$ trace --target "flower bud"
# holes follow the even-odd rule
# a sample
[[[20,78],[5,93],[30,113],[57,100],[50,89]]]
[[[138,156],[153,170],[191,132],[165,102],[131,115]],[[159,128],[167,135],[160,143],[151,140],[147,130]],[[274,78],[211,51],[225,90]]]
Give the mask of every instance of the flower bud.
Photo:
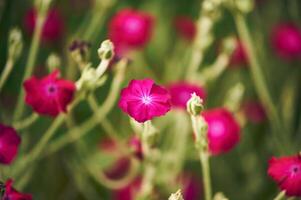
[[[236,39],[232,37],[228,37],[224,39],[222,43],[222,52],[226,53],[227,55],[231,55],[233,52],[236,46]]]
[[[228,200],[228,198],[226,198],[224,194],[220,192],[219,192],[217,193],[216,193],[213,199],[214,200]]]
[[[248,13],[252,11],[254,7],[254,0],[235,0],[235,5],[237,10],[243,13]]]
[[[23,47],[22,36],[21,31],[17,28],[15,28],[10,31],[8,44],[9,48],[9,50],[8,54],[9,58],[13,59],[14,60],[18,58],[21,54]]]
[[[193,93],[187,103],[187,112],[192,115],[195,116],[199,115],[203,109],[203,100],[198,96],[194,93]]]
[[[49,71],[51,72],[60,67],[61,63],[61,59],[60,58],[57,54],[53,53],[48,57],[47,61],[46,65],[47,65]]]
[[[113,43],[109,40],[106,40],[102,42],[100,48],[98,50],[98,54],[100,59],[103,60],[111,60],[113,58],[114,54],[114,47]]]
[[[184,199],[181,193],[181,190],[179,190],[175,193],[171,194],[171,195],[168,200],[184,200]]]
[[[91,46],[88,42],[84,41],[77,40],[73,41],[69,48],[69,50],[74,61],[78,64],[82,66],[88,62],[90,46]]]

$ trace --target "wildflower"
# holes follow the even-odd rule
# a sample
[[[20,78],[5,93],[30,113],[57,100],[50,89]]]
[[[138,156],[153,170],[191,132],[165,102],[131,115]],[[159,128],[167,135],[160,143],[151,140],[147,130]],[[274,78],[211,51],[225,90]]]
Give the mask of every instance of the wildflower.
[[[170,110],[171,106],[170,101],[170,97],[167,90],[160,86],[154,83],[154,81],[150,79],[146,79],[142,80],[133,80],[129,83],[128,87],[123,89],[121,93],[121,97],[119,101],[119,106],[124,112],[129,114],[133,118],[137,121],[141,123],[166,114]]]
[[[272,40],[272,45],[277,54],[281,57],[288,60],[293,59],[300,58],[301,56],[301,29],[293,24],[289,22],[284,22],[286,23],[281,23],[275,26],[272,32],[271,38]]]
[[[75,90],[75,84],[69,80],[59,79],[59,71],[57,70],[47,76],[42,78],[43,79],[38,79],[34,76],[24,82],[24,86],[26,93],[25,100],[27,104],[33,108],[33,110],[42,115],[46,115],[54,117],[61,113],[67,111],[67,107],[73,99],[74,94]]]
[[[203,100],[206,98],[206,92],[204,88],[198,85],[185,82],[179,82],[169,85],[168,89],[170,93],[171,97],[171,103],[175,108],[186,109],[186,105],[188,100],[191,98],[191,94],[194,93],[198,96]]]
[[[129,144],[134,155],[134,156],[140,160],[144,159],[143,158],[143,153],[142,146],[140,138],[136,137],[138,136],[132,136],[134,137],[130,138]]]
[[[209,150],[212,155],[217,155],[223,153],[225,153],[229,151],[236,146],[240,139],[240,127],[238,123],[235,119],[233,115],[226,109],[224,108],[214,108],[216,109],[209,110],[202,112],[202,114],[204,118],[208,125],[208,134],[207,134],[209,146]]]
[[[296,196],[301,197],[301,156],[299,155],[293,155],[295,156],[291,156],[276,158],[274,157],[269,161],[268,174],[273,180],[277,182],[278,186],[284,191],[287,196]]]
[[[12,163],[12,162],[15,158],[18,152],[19,146],[21,142],[21,139],[16,132],[12,127],[6,126],[2,124],[0,124],[0,162],[1,164],[5,164],[7,165]]]
[[[47,42],[51,42],[59,40],[62,37],[64,29],[64,22],[58,9],[54,8],[50,9],[44,23],[41,35],[43,41]],[[34,31],[36,24],[37,17],[37,13],[36,9],[32,8],[33,9],[28,10],[25,16],[24,21],[24,25],[27,32],[32,35]]]
[[[263,106],[260,102],[253,100],[248,100],[250,101],[246,101],[243,105],[243,109],[244,113],[248,120],[252,122],[253,123],[259,123],[263,122],[266,118],[266,114],[265,110]]]
[[[193,20],[190,18],[186,16],[179,16],[175,18],[174,23],[175,28],[178,34],[183,38],[189,41],[192,41],[194,38],[196,34],[197,29],[195,24]]]
[[[142,179],[141,177],[137,177],[136,179],[132,181],[129,185],[114,192],[114,200],[132,200],[136,199],[137,196],[142,184]]]
[[[28,194],[21,193],[17,191],[12,187],[13,182],[14,181],[10,179],[6,181],[5,186],[5,190],[4,194],[2,198],[4,200],[32,200],[32,195]]]
[[[147,44],[151,37],[153,29],[153,17],[145,12],[128,9],[123,9],[116,14],[112,19],[109,24],[109,37],[115,45],[116,49],[116,53],[119,55],[124,53],[129,50],[143,47]]]
[[[246,48],[242,42],[243,41],[237,40],[236,41],[236,46],[230,58],[230,65],[231,67],[235,67],[246,66],[248,63],[248,56],[246,50]]]
[[[197,200],[202,199],[203,190],[203,186],[200,178],[194,174],[190,173],[185,173],[182,176],[180,180],[183,186],[182,188],[184,200]]]

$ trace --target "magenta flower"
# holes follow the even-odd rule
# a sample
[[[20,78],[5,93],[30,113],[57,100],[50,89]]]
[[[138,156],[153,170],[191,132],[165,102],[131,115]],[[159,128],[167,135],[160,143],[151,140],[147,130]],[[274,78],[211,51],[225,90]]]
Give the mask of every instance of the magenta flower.
[[[279,25],[275,26],[272,32],[271,39],[272,37],[272,45],[277,54],[281,57],[288,60],[293,59],[300,58],[301,56],[301,29],[293,24],[289,22],[284,22],[286,23],[277,24]]]
[[[138,136],[132,136],[134,137],[130,138],[129,145],[134,155],[137,159],[142,160],[143,158],[143,153],[142,146],[140,138],[136,137]]]
[[[167,90],[160,86],[154,83],[154,81],[150,79],[146,79],[142,80],[133,80],[129,83],[128,87],[123,89],[121,92],[121,97],[119,102],[119,106],[123,112],[127,113],[138,122],[142,123],[148,120],[164,115],[169,111],[171,107],[170,102],[170,97]]]
[[[213,109],[205,111],[202,114],[205,120],[208,124],[208,134],[209,150],[212,155],[217,155],[228,152],[229,151],[236,146],[240,139],[240,127],[238,123],[235,119],[234,117],[227,109],[223,108],[215,108],[217,109]]]
[[[21,142],[21,139],[14,129],[11,127],[10,127],[0,124],[0,163],[3,164],[8,165],[12,163],[12,162],[15,158],[18,152],[19,146]]]
[[[171,104],[176,108],[178,108],[186,110],[186,105],[187,101],[191,98],[191,94],[194,93],[200,97],[201,99],[205,100],[206,96],[206,92],[204,88],[195,84],[193,84],[185,82],[178,82],[170,85],[169,85],[168,89],[170,93],[171,97]]]
[[[142,178],[141,177],[137,177],[136,179],[127,186],[118,190],[114,192],[114,200],[135,200],[138,193],[141,187],[142,182]]]
[[[5,190],[4,194],[2,198],[4,200],[32,200],[32,195],[28,194],[21,193],[17,191],[12,187],[13,182],[10,178],[5,184]]]
[[[46,115],[54,117],[58,115],[59,113],[67,111],[67,106],[72,102],[73,98],[76,88],[74,83],[70,81],[58,78],[59,76],[59,71],[57,70],[47,76],[42,78],[43,79],[38,79],[34,76],[24,82],[24,86],[26,93],[25,100],[27,104],[33,108],[33,110],[42,115]]]
[[[64,29],[64,22],[58,9],[53,8],[48,11],[48,15],[44,24],[41,37],[44,42],[51,42],[59,40],[62,37]],[[36,23],[37,14],[35,9],[33,8],[29,10],[28,10],[25,16],[24,21],[24,25],[27,32],[32,35],[34,31]]]
[[[142,47],[146,45],[150,39],[153,31],[153,25],[154,21],[152,16],[148,14],[143,12],[130,9],[123,9],[116,14],[111,20],[109,24],[109,37],[115,45],[115,49],[117,54],[118,55],[122,54],[129,50]]]
[[[244,114],[250,122],[255,123],[259,123],[263,122],[266,118],[266,113],[264,108],[262,104],[258,101],[252,100],[248,100],[250,101],[246,101],[243,105],[243,110]]]
[[[242,42],[243,41],[241,41],[237,39],[236,42],[236,46],[230,58],[229,64],[230,62],[230,67],[237,67],[246,66],[248,63],[248,56],[246,50],[246,48]]]
[[[183,198],[186,200],[198,200],[202,199],[203,191],[203,186],[200,178],[194,174],[188,173],[183,173],[185,174],[181,176],[181,180],[180,180],[183,186],[182,190],[183,194]]]
[[[197,30],[195,23],[190,17],[184,16],[179,16],[175,18],[174,23],[175,28],[178,34],[183,38],[189,41],[192,41],[194,38],[196,34]]]
[[[278,186],[285,192],[287,196],[296,196],[301,197],[301,158],[300,154],[295,156],[291,156],[276,158],[274,157],[269,161],[268,174],[273,180],[277,182]]]

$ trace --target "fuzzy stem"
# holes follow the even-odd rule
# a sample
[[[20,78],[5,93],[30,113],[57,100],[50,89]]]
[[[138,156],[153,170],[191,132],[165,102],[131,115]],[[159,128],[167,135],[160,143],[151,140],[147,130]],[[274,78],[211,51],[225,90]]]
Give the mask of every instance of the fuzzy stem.
[[[285,191],[281,191],[274,199],[275,200],[280,200],[284,198],[285,196]]]
[[[10,74],[12,70],[14,63],[13,59],[12,58],[8,58],[8,59],[5,65],[4,69],[1,74],[0,81],[0,94],[1,92],[1,91]]]
[[[208,153],[202,152],[200,152],[200,159],[202,167],[203,180],[204,184],[205,194],[205,200],[211,200],[212,198],[211,181],[210,174],[210,170],[209,157]]]
[[[29,54],[25,68],[25,71],[23,76],[22,83],[29,77],[30,77],[34,69],[34,67],[37,56],[40,43],[40,40],[46,15],[48,9],[43,9],[43,13],[38,13],[36,21],[36,24],[32,41],[29,51]],[[13,118],[14,121],[18,120],[22,116],[24,109],[24,90],[21,90],[17,103]]]
[[[238,12],[234,12],[234,17],[238,31],[240,37],[246,46],[247,51],[249,56],[250,68],[253,80],[258,94],[260,99],[263,103],[267,111],[268,116],[271,122],[272,128],[274,129],[275,137],[278,143],[278,147],[281,152],[285,151],[286,152],[290,149],[287,138],[285,136],[283,128],[282,121],[280,120],[280,116],[269,92],[263,73],[256,55],[255,50],[253,46],[253,42],[243,14]]]

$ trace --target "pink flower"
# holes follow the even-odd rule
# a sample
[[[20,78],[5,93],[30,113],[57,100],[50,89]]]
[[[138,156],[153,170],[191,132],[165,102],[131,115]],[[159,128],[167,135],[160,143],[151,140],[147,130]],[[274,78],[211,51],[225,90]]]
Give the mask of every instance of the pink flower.
[[[122,54],[131,49],[140,48],[147,44],[151,37],[153,29],[153,17],[150,15],[141,11],[138,11],[130,9],[123,9],[116,14],[111,20],[109,24],[109,37],[115,45],[115,49],[118,55]]]
[[[195,93],[201,98],[204,100],[206,97],[207,96],[206,93],[205,89],[198,85],[185,82],[178,82],[170,85],[169,85],[168,89],[170,93],[171,97],[171,104],[176,108],[185,109],[186,111],[186,105],[187,101],[191,98],[191,94],[194,93]]]
[[[289,22],[284,22],[286,23],[277,24],[279,25],[275,26],[272,32],[271,39],[272,37],[272,45],[276,52],[279,56],[285,59],[293,59],[300,58],[301,56],[301,29],[293,24]]]
[[[33,110],[42,115],[46,115],[55,117],[62,112],[66,112],[69,104],[73,99],[74,93],[76,89],[75,84],[70,81],[58,78],[59,76],[59,71],[57,70],[47,76],[42,78],[43,79],[38,79],[34,76],[24,82],[24,86],[26,93],[25,100],[27,104],[33,108]]]
[[[274,157],[269,161],[268,174],[273,180],[277,182],[278,186],[285,192],[287,196],[296,196],[301,197],[301,158],[300,154],[295,156],[291,156],[276,158]]]
[[[142,182],[142,178],[141,177],[137,177],[134,181],[127,186],[114,192],[114,200],[135,200],[138,193],[141,187]]]
[[[245,46],[244,45],[241,41],[237,39],[236,42],[236,46],[230,58],[229,64],[230,62],[230,67],[237,67],[246,66],[248,63],[248,57]]]
[[[148,120],[164,115],[169,111],[171,107],[170,102],[170,97],[167,90],[160,86],[154,83],[154,81],[150,79],[146,79],[142,80],[132,80],[127,88],[124,88],[121,92],[121,97],[119,102],[119,106],[123,111],[123,112],[127,113],[138,122],[142,123]]]
[[[205,120],[208,124],[208,134],[209,150],[212,155],[217,155],[228,152],[229,151],[236,146],[240,139],[240,127],[238,123],[235,119],[234,117],[227,109],[223,108],[215,108],[217,109],[213,109],[205,111],[202,114]]]
[[[178,34],[185,39],[189,41],[192,41],[194,38],[196,34],[197,30],[195,23],[190,17],[184,16],[179,16],[175,18],[174,23],[175,28]]]
[[[144,159],[143,158],[143,153],[142,146],[140,138],[136,137],[138,136],[132,136],[134,137],[130,138],[129,145],[135,157],[139,159],[140,160]]]
[[[10,178],[5,184],[5,190],[4,194],[2,198],[4,200],[32,200],[32,195],[28,194],[21,193],[17,191],[12,187],[13,182]]]
[[[62,37],[64,29],[64,22],[58,9],[53,8],[48,11],[48,14],[42,30],[42,34],[41,36],[43,41],[46,42],[51,42],[59,40]],[[28,10],[26,14],[24,19],[24,23],[26,31],[30,34],[33,34],[35,28],[37,15],[36,11],[33,7],[32,9]]]
[[[188,173],[183,173],[185,174],[181,176],[181,180],[180,180],[183,186],[182,190],[183,194],[183,198],[186,200],[198,200],[202,199],[203,190],[203,186],[200,178],[194,174]]]
[[[15,158],[18,152],[19,146],[21,142],[21,139],[13,128],[0,124],[0,163],[5,164],[7,165],[12,163],[12,162]]]
[[[263,122],[266,118],[266,113],[264,108],[260,102],[253,100],[248,100],[250,101],[246,101],[243,105],[243,109],[244,113],[248,120],[252,122],[253,123],[259,123]]]

